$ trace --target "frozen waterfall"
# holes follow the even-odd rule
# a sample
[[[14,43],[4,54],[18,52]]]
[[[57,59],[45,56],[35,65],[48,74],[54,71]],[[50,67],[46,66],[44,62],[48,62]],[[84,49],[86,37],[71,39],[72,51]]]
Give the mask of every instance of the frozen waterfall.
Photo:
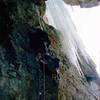
[[[68,58],[68,57],[71,63],[75,65],[78,71],[82,77],[83,76],[83,71],[82,68],[80,67],[80,65],[79,65],[79,60],[81,63],[84,64],[85,67],[90,64],[90,65],[94,65],[91,67],[92,70],[92,67],[95,67],[95,64],[92,61],[86,52],[85,53],[84,46],[78,35],[77,35],[77,31],[74,24],[73,23],[72,19],[71,19],[70,13],[69,13],[68,9],[67,9],[66,4],[63,2],[63,0],[48,0],[46,3],[47,4],[47,11],[46,11],[46,15],[48,19],[48,22],[50,25],[53,25],[55,28],[61,32],[61,36],[60,38],[63,46],[63,50],[65,54],[67,55]],[[92,75],[92,72],[89,73]],[[94,70],[95,68],[93,68]],[[83,58],[81,59],[81,58]],[[89,69],[90,70],[90,68]],[[84,64],[85,63],[85,64]],[[89,66],[90,67],[90,66]]]

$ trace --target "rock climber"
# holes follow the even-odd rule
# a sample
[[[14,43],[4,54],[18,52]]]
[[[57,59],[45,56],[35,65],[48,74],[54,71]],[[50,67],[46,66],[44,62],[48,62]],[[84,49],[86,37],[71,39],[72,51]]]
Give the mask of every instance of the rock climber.
[[[49,69],[52,73],[52,77],[58,79],[60,78],[60,74],[59,76],[60,72],[59,65],[60,60],[55,56],[57,55],[50,55],[50,53],[46,53],[45,57],[49,65],[48,64]]]
[[[38,53],[36,59],[39,63],[41,71],[44,72],[46,73],[44,74],[51,75],[51,73],[48,68],[48,64],[44,57],[43,53],[39,52]],[[45,69],[45,70],[44,71],[44,69]]]

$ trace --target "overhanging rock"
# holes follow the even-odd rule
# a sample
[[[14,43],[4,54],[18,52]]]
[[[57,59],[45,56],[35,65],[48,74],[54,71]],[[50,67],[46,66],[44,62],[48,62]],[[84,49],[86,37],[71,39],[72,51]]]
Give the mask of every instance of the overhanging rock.
[[[80,6],[82,7],[89,8],[92,7],[100,5],[99,4],[98,0],[80,0]]]
[[[79,5],[79,0],[64,0],[67,4],[74,5]]]
[[[93,7],[99,5],[99,2],[100,0],[64,0],[67,4],[74,5],[79,5],[83,8],[88,8]]]

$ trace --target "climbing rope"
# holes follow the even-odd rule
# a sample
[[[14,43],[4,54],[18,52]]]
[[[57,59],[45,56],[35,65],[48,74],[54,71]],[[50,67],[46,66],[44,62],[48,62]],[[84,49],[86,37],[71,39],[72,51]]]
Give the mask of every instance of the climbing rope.
[[[40,26],[41,30],[45,30],[45,29],[42,22],[42,16],[40,14],[38,6],[36,6],[37,13]],[[43,100],[47,100],[45,98],[46,91],[45,93],[45,64],[43,64]],[[40,95],[42,95],[39,89],[40,94],[39,92],[38,100],[39,100]],[[39,81],[39,88],[40,86],[41,82],[40,84],[40,78]]]
[[[43,83],[44,90],[43,88],[44,92],[44,100],[45,100],[45,65],[43,63],[43,77],[44,83],[43,81],[44,85]]]
[[[39,90],[37,91],[39,91],[38,94],[38,100],[42,100],[40,99],[45,100],[46,100],[45,97],[46,92],[45,91],[46,88],[44,87],[46,86],[45,83],[45,76],[46,78],[45,71],[45,64],[43,64],[43,74],[39,73],[39,74],[38,78],[39,77],[38,81],[39,79],[38,84],[39,89],[38,87]],[[43,78],[42,79],[42,77],[43,77]],[[42,83],[43,83],[43,84],[42,85]]]

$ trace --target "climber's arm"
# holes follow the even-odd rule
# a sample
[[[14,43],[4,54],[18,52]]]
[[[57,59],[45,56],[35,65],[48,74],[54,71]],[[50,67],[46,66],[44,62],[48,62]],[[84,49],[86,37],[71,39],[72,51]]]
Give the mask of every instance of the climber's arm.
[[[47,62],[41,59],[40,61],[44,64],[47,64]]]

